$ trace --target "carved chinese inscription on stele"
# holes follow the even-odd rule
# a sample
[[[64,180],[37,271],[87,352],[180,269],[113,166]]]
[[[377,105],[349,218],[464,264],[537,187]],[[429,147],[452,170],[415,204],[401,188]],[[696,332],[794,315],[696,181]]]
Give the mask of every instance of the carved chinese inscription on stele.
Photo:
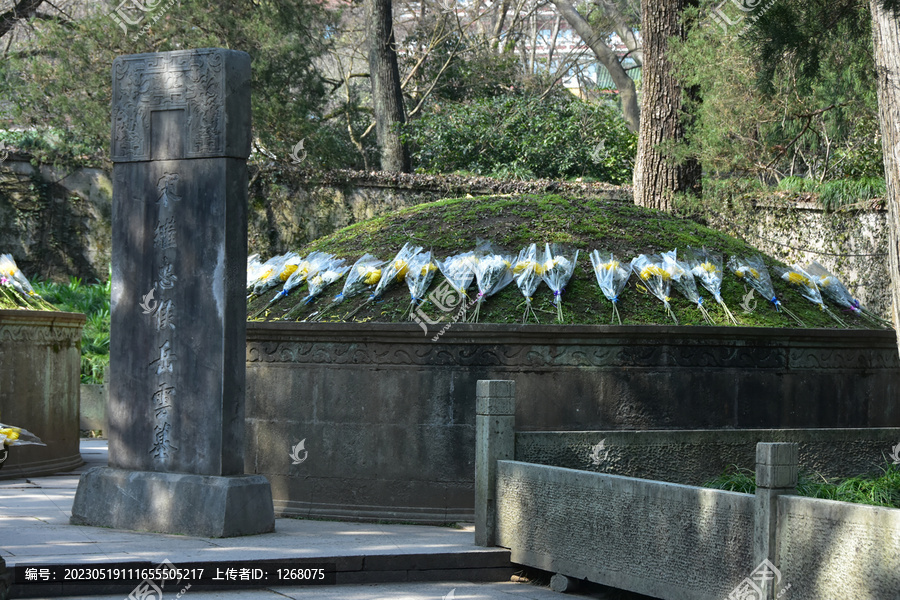
[[[246,158],[249,154],[249,114],[245,123],[237,123],[225,118],[228,103],[235,92],[230,86],[228,66],[223,58],[225,50],[206,49],[156,54],[136,54],[117,58],[113,64],[112,160],[118,162],[187,158],[224,157]]]
[[[225,476],[242,473],[245,318],[244,280],[246,271],[247,150],[249,146],[250,58],[245,53],[218,49],[118,57],[113,67],[113,276],[109,422],[110,467],[123,469]]]

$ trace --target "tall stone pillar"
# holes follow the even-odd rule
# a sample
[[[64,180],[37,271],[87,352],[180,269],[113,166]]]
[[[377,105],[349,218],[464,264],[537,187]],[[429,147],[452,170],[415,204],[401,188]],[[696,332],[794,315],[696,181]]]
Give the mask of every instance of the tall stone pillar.
[[[248,181],[246,161],[250,151],[250,57],[245,53],[218,48],[120,56],[113,63],[112,129],[113,178],[111,343],[110,348],[109,467],[88,470],[79,483],[71,519],[72,523],[215,537],[255,534],[275,530],[271,489],[265,477],[243,475],[246,310],[245,305]]]

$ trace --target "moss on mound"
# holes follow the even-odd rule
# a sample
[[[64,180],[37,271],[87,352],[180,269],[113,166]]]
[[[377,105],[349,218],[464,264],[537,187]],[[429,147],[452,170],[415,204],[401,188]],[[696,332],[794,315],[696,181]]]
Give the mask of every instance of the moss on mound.
[[[295,250],[303,256],[315,250],[331,252],[351,263],[368,251],[383,260],[391,260],[406,241],[431,250],[439,258],[473,249],[479,239],[487,240],[506,252],[514,254],[529,243],[560,243],[581,251],[575,271],[562,297],[565,324],[610,324],[612,304],[600,293],[588,255],[592,249],[613,251],[623,263],[638,255],[702,246],[730,255],[753,255],[760,252],[743,241],[687,219],[613,200],[564,198],[556,195],[514,195],[451,199],[418,205],[352,225]],[[368,303],[366,294],[346,300],[326,313],[323,320],[336,322],[357,309],[351,321],[402,322],[411,299],[405,283],[394,285],[380,302]],[[749,303],[756,309],[748,313],[740,307],[749,288],[726,269],[721,294],[741,325],[763,327],[796,327],[796,323],[757,295]],[[641,287],[633,275],[620,297],[619,310],[624,324],[672,324],[661,302]],[[304,320],[329,305],[342,288],[344,279],[327,288],[319,299],[304,306],[305,284],[260,313],[260,320],[276,320],[289,313],[292,320]],[[525,300],[514,282],[485,301],[481,309],[479,323],[521,323]],[[840,328],[834,320],[772,274],[776,295],[810,328]],[[551,290],[542,283],[535,295],[533,305],[541,323],[556,323],[556,311]],[[681,325],[705,324],[698,309],[673,290],[672,307]],[[717,325],[729,325],[721,309],[698,284],[711,316]],[[248,303],[248,316],[264,308],[278,290],[274,289]],[[434,320],[448,321],[452,317],[426,302],[422,310]],[[851,328],[868,328],[867,322],[850,315],[842,317]],[[764,255],[768,267],[782,263]],[[431,284],[431,290],[444,279],[439,273]]]

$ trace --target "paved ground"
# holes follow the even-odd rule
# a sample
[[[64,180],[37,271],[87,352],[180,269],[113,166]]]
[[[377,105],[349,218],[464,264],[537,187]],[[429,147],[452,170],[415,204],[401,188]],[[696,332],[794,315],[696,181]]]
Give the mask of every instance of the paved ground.
[[[87,464],[78,471],[46,477],[0,481],[0,552],[9,566],[68,564],[86,565],[138,560],[158,563],[167,559],[173,563],[208,562],[225,564],[240,560],[313,559],[319,557],[347,557],[363,560],[414,564],[400,567],[394,573],[407,569],[411,579],[429,554],[437,561],[476,560],[482,552],[486,563],[496,562],[498,551],[474,546],[474,526],[465,525],[460,528],[350,523],[291,519],[277,519],[275,533],[237,538],[219,539],[144,533],[70,525],[68,521],[79,476],[86,468],[106,464],[106,445],[104,441],[86,440],[82,442],[82,453]],[[437,581],[305,587],[275,587],[253,590],[206,591],[174,588],[171,584],[165,588],[164,598],[177,598],[181,592],[190,599],[246,600],[252,598],[268,599],[375,600],[561,600],[565,598],[607,598],[602,592],[579,596],[555,593],[544,587],[527,583],[466,583],[465,569],[451,570],[446,580]],[[92,595],[94,599],[116,598],[120,600],[126,596],[118,591],[113,595]],[[138,600],[157,600],[152,596],[137,596]]]

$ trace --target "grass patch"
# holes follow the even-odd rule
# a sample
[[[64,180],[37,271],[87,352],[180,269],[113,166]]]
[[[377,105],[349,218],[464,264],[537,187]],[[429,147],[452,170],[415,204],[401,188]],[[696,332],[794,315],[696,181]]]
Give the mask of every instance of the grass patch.
[[[801,496],[895,508],[900,508],[900,465],[888,463],[877,472],[848,478],[836,478],[828,479],[815,472],[803,472],[799,475],[797,493]],[[722,475],[702,485],[706,487],[751,494],[756,492],[755,471],[731,465]]]

